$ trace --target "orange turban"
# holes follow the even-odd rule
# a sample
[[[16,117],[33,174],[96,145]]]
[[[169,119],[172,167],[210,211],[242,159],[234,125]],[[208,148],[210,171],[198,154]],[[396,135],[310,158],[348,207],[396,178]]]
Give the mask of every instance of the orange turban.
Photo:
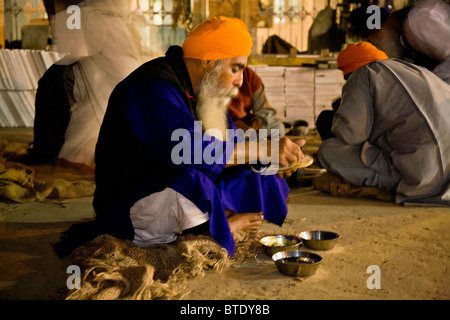
[[[188,36],[182,45],[183,52],[185,58],[193,58],[203,60],[216,60],[240,56],[249,56],[252,45],[252,40],[250,35],[244,22],[237,18],[217,17],[206,20],[198,26],[192,31],[188,33]]]
[[[337,65],[340,70],[342,70],[344,75],[354,72],[358,68],[376,60],[383,60],[388,59],[388,56],[382,51],[376,48],[375,46],[368,42],[358,42],[348,46],[338,55],[337,60]]]

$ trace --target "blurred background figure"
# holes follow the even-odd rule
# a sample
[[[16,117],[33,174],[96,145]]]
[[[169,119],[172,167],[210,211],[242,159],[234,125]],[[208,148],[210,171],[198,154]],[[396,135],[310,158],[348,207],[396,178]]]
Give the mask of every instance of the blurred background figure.
[[[420,0],[410,10],[406,19],[402,25],[402,39],[404,43],[405,51],[409,54],[409,58],[415,63],[420,65],[423,60],[423,65],[432,71],[439,77],[450,85],[450,4],[441,0]]]
[[[439,0],[420,0],[411,5],[390,13],[388,8],[380,8],[381,18],[381,29],[367,29],[367,20],[373,13],[367,13],[369,3],[355,9],[351,13],[348,21],[350,25],[347,36],[350,43],[358,41],[368,41],[387,54],[391,58],[398,58],[425,67],[430,70],[450,85],[450,6],[449,1]]]
[[[58,164],[63,166],[73,164],[94,169],[94,153],[99,131],[110,95],[116,84],[143,63],[139,53],[138,38],[134,37],[135,32],[127,23],[130,7],[130,2],[126,0],[86,0],[77,4],[81,11],[81,29],[69,29],[66,24],[70,14],[66,13],[67,2],[61,1],[55,2],[55,14],[52,25],[54,44],[56,51],[68,53],[68,55],[56,64],[70,66],[73,73],[73,90],[69,90],[70,110],[70,118],[65,135],[65,139],[58,156]]]
[[[44,2],[51,22],[53,49],[66,55],[48,69],[38,82],[35,104],[34,141],[26,154],[9,160],[22,162],[27,164],[53,163],[58,167],[70,167],[78,169],[85,173],[94,173],[94,153],[99,131],[111,92],[117,84],[143,63],[144,59],[140,52],[140,37],[134,26],[128,23],[132,0],[57,0]],[[76,6],[74,10],[67,10],[72,5]]]

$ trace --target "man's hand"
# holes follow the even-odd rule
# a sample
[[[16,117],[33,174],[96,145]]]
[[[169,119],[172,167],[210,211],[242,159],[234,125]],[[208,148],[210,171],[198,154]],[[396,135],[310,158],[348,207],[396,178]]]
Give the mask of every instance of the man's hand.
[[[262,124],[260,120],[256,119],[255,119],[253,120],[252,120],[251,124],[251,128],[255,129],[257,133],[260,129],[262,129]]]
[[[301,147],[307,142],[302,139],[293,141],[286,137],[282,137],[278,142],[278,165],[281,167],[286,167],[303,159],[304,157]],[[260,156],[265,154],[266,156],[271,158],[271,147],[272,141],[268,139],[265,144],[265,151],[259,150],[260,146],[259,144],[257,150],[253,149],[255,148],[250,149],[248,140],[240,144],[245,144],[245,148],[238,148],[238,144],[235,145],[235,149],[228,162],[226,167],[231,167],[239,164],[250,163],[250,159],[258,159],[258,161],[262,161]],[[280,177],[284,176],[290,176],[296,169],[291,170],[279,171],[278,174]],[[265,162],[268,158],[264,158]],[[254,151],[257,151],[255,154]]]
[[[244,132],[251,128],[249,125],[248,125],[243,121],[239,119],[237,120],[235,120],[234,123],[237,129],[242,129]]]
[[[286,137],[284,137],[279,140],[279,167],[285,167],[302,160],[305,157],[301,149],[302,146],[307,142],[303,139],[293,141]],[[288,177],[298,169],[291,169],[293,170],[279,171],[277,176],[283,177],[283,175]]]

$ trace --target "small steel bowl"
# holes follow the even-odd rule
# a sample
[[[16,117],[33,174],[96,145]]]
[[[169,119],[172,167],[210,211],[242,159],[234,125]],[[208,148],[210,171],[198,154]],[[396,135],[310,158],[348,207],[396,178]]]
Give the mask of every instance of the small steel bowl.
[[[300,239],[294,236],[282,235],[276,235],[272,236],[267,236],[260,239],[260,243],[261,243],[264,249],[265,254],[271,257],[276,253],[281,251],[294,250],[298,249],[302,243]]]
[[[299,237],[304,245],[308,248],[318,250],[328,250],[333,248],[337,242],[340,236],[336,233],[327,231],[322,231],[317,230],[313,231],[306,231],[299,233]]]
[[[300,277],[306,277],[311,276],[315,274],[322,260],[320,256],[313,253],[306,252],[298,250],[288,251],[279,252],[273,255],[272,258],[279,272],[289,276]]]

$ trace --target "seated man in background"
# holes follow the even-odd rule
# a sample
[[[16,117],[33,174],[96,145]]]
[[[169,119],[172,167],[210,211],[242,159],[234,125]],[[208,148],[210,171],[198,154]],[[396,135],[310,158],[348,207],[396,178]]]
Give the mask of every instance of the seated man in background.
[[[366,186],[384,189],[394,194],[396,203],[401,204],[425,204],[450,205],[450,141],[447,136],[450,125],[450,86],[427,69],[401,60],[390,59],[368,42],[360,42],[349,46],[338,55],[338,67],[348,79],[342,90],[342,100],[333,121],[332,130],[336,137],[325,140],[318,150],[318,159],[325,169],[340,176],[346,181],[356,186]]]
[[[233,99],[228,109],[228,111],[237,128],[243,129],[244,131],[250,128],[257,130],[262,129],[267,129],[269,137],[272,128],[278,130],[280,139],[285,135],[285,128],[283,122],[279,119],[275,117],[276,111],[272,108],[271,108],[266,96],[263,81],[252,68],[246,67],[243,72],[243,83],[239,90],[239,93],[237,97]]]

